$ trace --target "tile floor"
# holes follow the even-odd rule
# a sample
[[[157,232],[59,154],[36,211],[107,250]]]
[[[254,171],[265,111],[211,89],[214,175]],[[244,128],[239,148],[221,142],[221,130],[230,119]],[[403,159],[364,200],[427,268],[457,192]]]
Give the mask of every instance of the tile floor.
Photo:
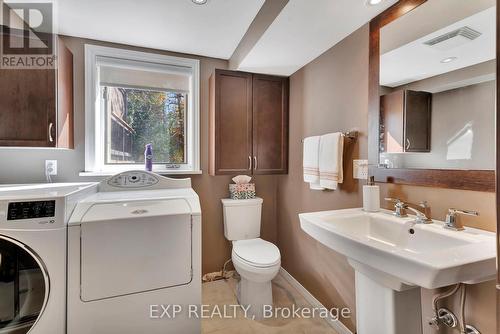
[[[319,317],[306,319],[304,318],[290,318],[286,319],[281,317],[269,319],[257,320],[246,319],[242,310],[238,309],[236,318],[224,319],[217,317],[202,320],[202,333],[207,334],[251,334],[255,333],[264,334],[298,334],[302,333],[307,334],[337,334],[327,322]],[[202,287],[203,299],[203,304],[210,305],[211,311],[216,304],[221,310],[224,305],[237,305],[236,292],[237,279],[232,278],[227,281],[221,280],[212,282],[204,283]],[[294,304],[299,307],[308,307],[310,305],[295,288],[288,283],[280,274],[273,281],[273,298],[275,307],[290,307]]]

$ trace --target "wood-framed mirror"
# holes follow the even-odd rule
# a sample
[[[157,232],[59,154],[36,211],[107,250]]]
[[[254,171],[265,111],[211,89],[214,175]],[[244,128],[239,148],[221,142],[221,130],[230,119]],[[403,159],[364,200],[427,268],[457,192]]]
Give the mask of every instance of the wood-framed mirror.
[[[495,192],[495,144],[496,88],[496,45],[495,32],[496,0],[474,1],[462,6],[446,6],[445,2],[455,0],[401,0],[378,16],[370,22],[369,87],[369,111],[368,148],[369,172],[379,182],[492,192]],[[443,5],[447,10],[440,9]]]

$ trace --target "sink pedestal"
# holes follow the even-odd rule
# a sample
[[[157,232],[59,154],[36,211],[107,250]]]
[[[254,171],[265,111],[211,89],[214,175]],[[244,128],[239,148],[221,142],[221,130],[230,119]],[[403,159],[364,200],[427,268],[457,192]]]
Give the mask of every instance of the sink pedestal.
[[[381,272],[351,260],[349,262],[355,269],[356,308],[357,328],[357,333],[362,334],[422,334],[421,292],[419,287],[406,285]]]

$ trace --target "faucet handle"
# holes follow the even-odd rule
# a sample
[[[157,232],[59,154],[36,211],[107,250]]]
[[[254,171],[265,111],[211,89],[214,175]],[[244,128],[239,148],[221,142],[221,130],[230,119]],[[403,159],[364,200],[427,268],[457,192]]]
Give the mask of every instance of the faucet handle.
[[[403,201],[397,198],[393,198],[388,197],[384,198],[385,201],[392,202],[396,204],[403,203],[404,203]]]
[[[420,201],[419,204],[420,207],[425,208],[430,208],[430,206],[427,201],[423,200],[425,201]]]
[[[394,206],[395,210],[394,215],[398,217],[407,217],[406,209],[408,208],[408,205],[399,199],[397,198],[385,198],[385,200],[391,202],[395,203]]]
[[[459,231],[464,230],[463,224],[461,222],[459,216],[460,215],[479,216],[479,212],[471,210],[462,210],[453,208],[449,208],[451,209],[448,209],[448,214],[446,215],[446,219],[444,227],[448,229],[453,229],[451,230]]]
[[[454,215],[459,214],[473,216],[479,216],[479,212],[478,211],[470,210],[464,210],[452,208],[448,209],[448,215]]]

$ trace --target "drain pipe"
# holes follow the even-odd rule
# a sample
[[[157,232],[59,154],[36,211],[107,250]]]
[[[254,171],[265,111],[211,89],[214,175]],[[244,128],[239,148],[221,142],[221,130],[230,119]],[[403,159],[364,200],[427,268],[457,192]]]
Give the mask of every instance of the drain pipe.
[[[465,304],[466,302],[466,284],[459,283],[448,291],[434,296],[432,302],[434,317],[429,321],[429,325],[439,329],[439,325],[443,324],[451,328],[456,328],[460,334],[481,334],[474,326],[466,324]],[[459,314],[460,320],[449,310],[445,308],[438,308],[438,302],[443,299],[454,295],[460,289],[460,307]]]
[[[466,285],[462,283],[461,285],[460,283],[461,288],[460,303],[460,316],[461,318],[459,322],[460,328],[460,333],[462,334],[466,334],[467,332],[465,316],[465,311],[466,291]]]
[[[433,313],[435,318],[438,319],[438,302],[443,299],[451,296],[455,294],[459,289],[461,284],[459,283],[458,282],[453,288],[446,292],[439,294],[435,295],[433,298]]]
[[[443,299],[449,297],[453,295],[458,291],[460,287],[460,283],[459,283],[449,290],[439,294],[435,295],[432,300],[433,317],[429,323],[429,325],[433,326],[437,328],[438,328],[440,323],[443,323],[443,320],[440,315],[439,312],[438,302]],[[450,321],[451,321],[456,324],[454,315]]]

